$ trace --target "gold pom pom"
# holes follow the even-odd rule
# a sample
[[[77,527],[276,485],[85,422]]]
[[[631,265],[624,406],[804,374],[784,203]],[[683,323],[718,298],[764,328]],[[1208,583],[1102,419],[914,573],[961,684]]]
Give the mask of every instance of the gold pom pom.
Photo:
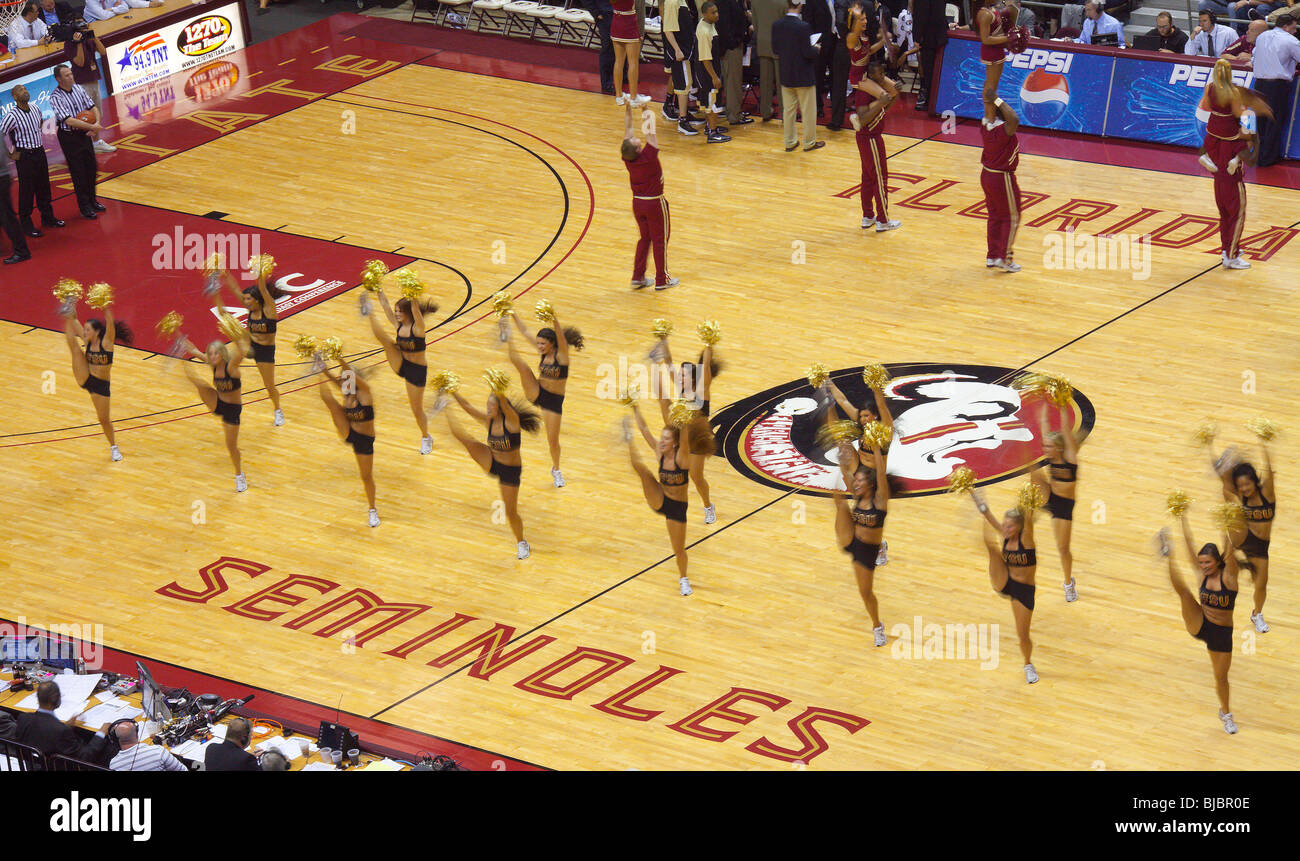
[[[156,325],[156,329],[159,334],[164,337],[169,337],[175,334],[181,327],[183,323],[183,317],[175,311],[170,311]]]
[[[1253,433],[1260,439],[1267,442],[1273,440],[1276,436],[1278,432],[1278,427],[1274,422],[1262,417],[1256,417],[1246,423],[1247,429]]]
[[[92,285],[89,289],[86,300],[88,305],[94,309],[101,310],[113,303],[114,298],[113,291],[110,285],[106,283],[100,282]]]
[[[689,406],[690,402],[683,399],[675,399],[672,404],[669,411],[669,420],[672,425],[679,428],[683,428],[691,423],[700,413]]]
[[[53,289],[53,295],[61,302],[66,302],[70,300],[80,300],[82,296],[83,292],[82,284],[74,279],[70,278],[60,278]]]
[[[665,318],[657,318],[652,321],[651,330],[651,334],[660,339],[668,337],[673,330],[673,325],[671,321]]]
[[[1016,378],[1011,384],[1013,388],[1021,392],[1022,396],[1039,395],[1050,400],[1058,406],[1066,406],[1071,402],[1073,395],[1073,389],[1067,378],[1060,375],[1043,372],[1027,372]]]
[[[222,309],[218,315],[218,329],[232,341],[242,341],[246,334],[245,328],[232,315]]]
[[[318,341],[314,336],[304,334],[297,337],[294,343],[293,348],[297,356],[302,359],[309,359],[316,353],[319,348]]]
[[[975,487],[976,481],[976,476],[972,469],[967,466],[960,466],[953,470],[949,478],[949,484],[948,491],[955,493],[963,493],[971,490]]]
[[[219,253],[212,253],[204,262],[202,271],[205,276],[210,276],[225,268],[224,257]]]
[[[882,422],[874,421],[866,424],[862,429],[862,444],[866,446],[884,451],[888,448],[892,438],[892,429]]]
[[[535,315],[537,320],[544,323],[549,323],[555,321],[555,310],[553,305],[548,299],[542,299],[537,302],[535,310]]]
[[[386,264],[379,260],[371,260],[366,262],[362,274],[361,287],[368,292],[375,293],[381,290],[384,277],[388,275],[390,270]]]
[[[416,272],[412,270],[408,269],[398,273],[397,278],[403,298],[413,301],[417,300],[425,291],[425,286]]]
[[[247,266],[247,270],[259,277],[264,276],[269,277],[275,268],[276,263],[273,257],[267,254],[261,254],[250,257]]]
[[[1032,518],[1039,508],[1045,504],[1045,499],[1040,486],[1031,481],[1021,487],[1017,496],[1017,509],[1027,518]]]
[[[813,389],[817,389],[824,385],[829,379],[829,372],[826,366],[821,363],[815,363],[808,368],[807,377],[809,384]]]
[[[697,332],[702,342],[707,346],[714,346],[720,339],[720,324],[716,321],[704,321],[697,328]]]
[[[623,390],[619,397],[620,403],[625,406],[631,406],[639,399],[640,395],[638,388],[635,386],[629,386]]]
[[[818,431],[816,439],[819,446],[826,447],[837,446],[845,442],[852,442],[861,438],[863,431],[862,427],[855,421],[849,420],[838,420],[821,427]]]
[[[881,389],[891,379],[887,370],[881,364],[869,364],[864,367],[862,377],[864,382],[869,389]]]
[[[508,314],[512,312],[513,304],[512,300],[507,291],[498,291],[492,298],[492,302],[493,310],[499,320]]]
[[[1176,518],[1181,517],[1189,508],[1191,501],[1190,497],[1186,493],[1179,488],[1169,492],[1166,502],[1166,506],[1170,515]]]
[[[505,394],[508,390],[510,385],[510,380],[507,373],[497,368],[489,368],[484,372],[483,377],[487,382],[490,388],[496,395],[501,396]]]
[[[459,378],[454,373],[444,370],[434,374],[430,380],[429,384],[435,391],[453,394],[458,391],[460,384]]]
[[[1245,521],[1244,507],[1238,502],[1227,502],[1211,508],[1211,514],[1214,521],[1221,529],[1229,530],[1243,528]]]
[[[1212,444],[1218,432],[1217,424],[1211,421],[1206,421],[1197,428],[1193,435],[1196,443],[1207,446]]]
[[[343,346],[339,337],[329,337],[319,341],[319,349],[323,357],[330,362],[337,362],[341,360],[343,356]]]

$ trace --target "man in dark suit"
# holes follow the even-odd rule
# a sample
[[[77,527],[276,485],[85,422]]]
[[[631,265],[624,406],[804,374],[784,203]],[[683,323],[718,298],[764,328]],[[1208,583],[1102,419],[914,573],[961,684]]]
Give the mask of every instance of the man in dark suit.
[[[816,109],[816,63],[820,53],[819,40],[815,40],[813,29],[799,14],[805,0],[787,0],[787,13],[773,24],[771,36],[772,48],[778,59],[785,147],[789,153],[798,147],[795,129],[796,108],[802,114],[803,130],[803,147],[805,151],[823,147],[826,143],[816,139],[816,124],[818,113]]]
[[[828,128],[837,132],[842,128],[845,114],[848,74],[850,62],[846,41],[848,10],[851,4],[849,0],[805,0],[803,11],[804,20],[810,24],[814,33],[822,33],[822,38],[819,44],[821,50],[817,65],[817,107],[820,115],[823,100],[829,95],[831,111]]]
[[[106,764],[108,751],[106,734],[109,724],[105,724],[88,742],[82,745],[73,727],[55,717],[55,711],[61,706],[61,692],[54,682],[43,682],[36,689],[38,709],[34,714],[24,714],[19,717],[13,740],[37,749],[47,757],[57,754],[99,765]]]
[[[921,77],[920,90],[914,107],[918,110],[928,110],[929,95],[935,72],[934,66],[938,50],[947,43],[948,22],[945,12],[945,0],[910,0],[913,20],[913,39],[921,46],[920,59],[920,73]]]
[[[39,17],[46,23],[47,27],[56,23],[71,21],[77,15],[70,5],[62,0],[40,0]]]
[[[595,20],[600,42],[600,50],[598,60],[599,72],[601,79],[602,93],[615,95],[613,76],[614,50],[610,34],[613,15],[613,10],[609,0],[580,0]]]
[[[251,725],[246,719],[236,717],[228,723],[225,739],[219,744],[211,744],[207,746],[205,754],[205,771],[260,771],[256,758],[249,754],[246,749],[251,738]]]

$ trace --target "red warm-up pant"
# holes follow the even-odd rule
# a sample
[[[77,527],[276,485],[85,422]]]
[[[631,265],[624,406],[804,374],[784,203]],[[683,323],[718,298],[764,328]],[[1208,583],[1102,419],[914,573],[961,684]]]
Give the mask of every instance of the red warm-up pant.
[[[888,193],[887,189],[888,171],[886,154],[882,138],[862,130],[855,134],[861,162],[861,189],[860,193],[863,218],[873,218],[879,222],[889,221],[887,210]]]
[[[648,253],[653,248],[656,271],[655,283],[657,287],[667,283],[667,274],[665,262],[666,244],[670,235],[670,216],[668,203],[665,198],[644,199],[633,197],[633,210],[640,232],[640,236],[635,253],[633,280],[638,281],[644,278],[647,266]]]
[[[1246,149],[1247,143],[1243,139],[1225,140],[1207,134],[1204,145],[1206,151],[1218,170],[1213,175],[1215,199],[1219,214],[1222,251],[1231,259],[1239,255],[1238,244],[1244,227],[1246,206],[1246,191],[1243,174],[1245,167],[1239,165],[1235,173],[1228,173],[1228,164],[1232,158]]]
[[[982,169],[981,184],[984,192],[988,216],[987,233],[988,259],[1011,259],[1013,255],[1012,249],[1020,220],[1019,189],[1015,174],[1010,172],[1000,172]]]

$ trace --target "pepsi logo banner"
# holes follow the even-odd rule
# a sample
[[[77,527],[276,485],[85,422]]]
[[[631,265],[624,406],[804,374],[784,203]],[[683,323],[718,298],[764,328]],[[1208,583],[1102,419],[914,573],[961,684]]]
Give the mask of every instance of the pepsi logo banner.
[[[1131,59],[1116,63],[1112,86],[1111,108],[1105,131],[1105,135],[1170,144],[1199,147],[1204,140],[1206,115],[1198,116],[1197,107],[1209,79],[1210,66]],[[1233,82],[1248,88],[1254,79],[1249,70],[1236,70]]]

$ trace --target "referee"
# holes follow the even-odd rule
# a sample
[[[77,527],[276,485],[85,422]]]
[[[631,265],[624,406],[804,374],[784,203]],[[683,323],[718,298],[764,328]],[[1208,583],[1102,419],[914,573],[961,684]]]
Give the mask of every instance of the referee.
[[[101,131],[100,114],[85,90],[75,84],[73,74],[67,65],[59,64],[53,69],[58,87],[50,95],[51,108],[58,123],[58,137],[73,184],[81,215],[89,219],[97,219],[97,213],[107,210],[96,198],[97,163],[91,135]],[[78,119],[76,115],[88,111],[92,113],[93,123]]]
[[[12,207],[10,192],[11,177],[7,163],[11,157],[6,147],[0,149],[0,226],[8,236],[13,246],[13,254],[3,259],[3,264],[13,264],[30,259],[31,255],[15,214]]]
[[[23,232],[32,237],[39,237],[43,234],[36,229],[32,219],[33,206],[39,207],[43,227],[65,227],[65,222],[57,218],[53,211],[49,178],[42,128],[42,113],[38,107],[30,105],[28,92],[24,85],[17,85],[11,92],[14,102],[0,117],[0,138],[6,139],[6,146],[13,145],[19,184],[19,197],[18,214]]]

